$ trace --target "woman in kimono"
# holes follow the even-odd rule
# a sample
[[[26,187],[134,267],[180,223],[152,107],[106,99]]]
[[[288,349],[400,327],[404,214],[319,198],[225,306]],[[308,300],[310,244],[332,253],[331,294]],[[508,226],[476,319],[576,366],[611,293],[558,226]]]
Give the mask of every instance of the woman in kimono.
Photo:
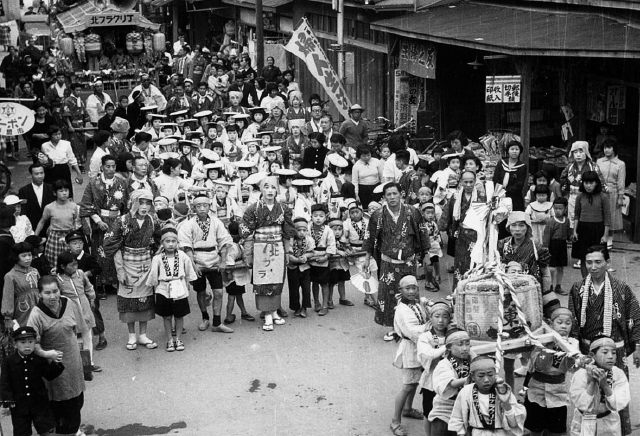
[[[147,322],[155,317],[154,306],[153,287],[146,284],[153,252],[152,248],[159,234],[160,228],[150,214],[154,212],[153,195],[148,189],[141,189],[131,192],[131,211],[116,220],[104,237],[104,254],[109,258],[114,258],[119,283],[117,299],[117,306],[120,320],[128,326],[129,338],[125,348],[134,351],[139,343],[149,349],[157,348],[157,343],[147,337]],[[136,338],[135,323],[139,323],[139,336]]]
[[[393,327],[394,313],[397,302],[398,283],[403,276],[415,274],[417,263],[424,259],[428,254],[430,243],[428,235],[421,227],[423,219],[418,210],[402,203],[399,183],[391,182],[384,186],[383,194],[387,204],[375,212],[370,219],[364,239],[363,248],[367,253],[365,259],[363,270],[364,274],[370,274],[370,263],[372,256],[379,267],[379,302],[374,319],[376,323],[386,327]],[[384,340],[389,341],[394,339],[395,335],[391,331],[385,335]]]
[[[264,130],[273,132],[271,145],[282,146],[288,137],[288,121],[284,114],[285,106],[284,108],[284,103],[278,103],[271,108],[271,113],[263,125]]]
[[[106,256],[103,246],[105,234],[119,217],[126,213],[128,202],[128,181],[120,177],[115,177],[116,161],[112,156],[105,156],[103,160],[101,173],[97,177],[90,179],[89,183],[84,192],[80,206],[80,218],[89,218],[91,229],[91,244],[92,252],[96,257],[103,271],[96,277],[96,284],[99,293],[103,287],[102,293],[107,292],[107,288],[113,288],[118,282],[114,260],[112,256]]]
[[[280,318],[277,312],[281,305],[281,295],[285,278],[286,258],[291,246],[295,233],[292,217],[292,211],[276,200],[278,185],[277,177],[270,176],[265,178],[259,183],[262,194],[261,200],[249,206],[245,212],[240,229],[242,237],[245,241],[245,250],[244,254],[246,265],[253,265],[253,288],[256,295],[256,306],[258,310],[265,312],[265,322],[262,330],[273,331],[273,324],[281,325],[285,323],[284,319]]]
[[[70,85],[71,95],[67,97],[64,101],[62,114],[65,122],[64,133],[69,139],[72,149],[80,167],[82,169],[86,162],[87,158],[87,151],[84,131],[76,131],[76,129],[84,127],[85,123],[90,120],[86,108],[85,104],[80,96],[82,85],[78,83],[73,83]]]
[[[462,174],[460,183],[461,187],[450,200],[444,209],[439,224],[441,230],[446,231],[450,238],[450,242],[447,248],[447,254],[454,256],[454,273],[452,291],[454,291],[460,278],[469,270],[471,263],[470,249],[477,239],[477,234],[476,230],[462,226],[462,224],[471,205],[476,202],[483,203],[487,201],[485,191],[476,184],[476,174],[471,171],[466,171]],[[454,243],[456,245],[451,244],[452,236]]]
[[[613,247],[613,232],[618,231],[623,229],[622,213],[622,208],[624,205],[624,194],[626,178],[626,164],[618,158],[618,144],[614,141],[605,141],[603,146],[604,156],[597,160],[597,166],[602,172],[604,180],[609,192],[609,199],[611,214],[611,231],[607,237],[607,247],[610,251]]]

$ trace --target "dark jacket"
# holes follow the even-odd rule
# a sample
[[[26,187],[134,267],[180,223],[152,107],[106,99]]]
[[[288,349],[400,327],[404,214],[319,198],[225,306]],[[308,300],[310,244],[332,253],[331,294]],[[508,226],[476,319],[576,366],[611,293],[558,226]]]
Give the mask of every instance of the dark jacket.
[[[251,95],[254,106],[259,106],[259,101],[255,87],[255,86],[249,83],[244,83],[242,91],[237,84],[238,83],[234,83],[229,87],[229,91],[239,91],[243,93],[243,96],[240,105],[244,107],[250,107],[248,99]]]
[[[98,275],[102,272],[102,267],[98,262],[96,257],[90,254],[84,250],[82,258],[78,259],[78,268],[86,273],[90,272],[91,274],[89,280],[94,287],[96,286],[96,279]]]
[[[55,200],[52,185],[45,183],[43,185],[43,189],[42,204],[40,205],[37,198],[31,183],[20,188],[18,192],[18,197],[26,200],[26,204],[22,205],[21,210],[21,215],[26,216],[31,223],[33,229],[35,230],[43,214],[44,208]]]
[[[17,351],[3,360],[0,378],[0,397],[3,402],[16,402],[12,412],[29,412],[35,406],[41,406],[48,407],[49,400],[47,390],[43,378],[51,381],[61,375],[65,368],[63,364],[54,362],[50,363],[47,359],[33,354],[23,357]]]

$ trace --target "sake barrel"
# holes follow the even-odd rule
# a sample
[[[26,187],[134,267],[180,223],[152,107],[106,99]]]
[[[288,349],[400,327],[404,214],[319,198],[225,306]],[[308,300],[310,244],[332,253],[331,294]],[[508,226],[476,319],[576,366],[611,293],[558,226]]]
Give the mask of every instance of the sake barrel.
[[[74,53],[74,46],[73,39],[70,37],[64,37],[60,39],[59,45],[61,50],[64,54],[65,55],[69,57],[73,55]]]
[[[85,51],[88,55],[95,56],[99,55],[102,48],[101,38],[100,35],[94,34],[90,34],[85,36]]]
[[[467,331],[472,340],[489,341],[496,341],[500,319],[498,307],[500,302],[498,282],[494,279],[467,282],[463,289],[457,292],[455,307],[455,317],[458,327]],[[524,315],[531,331],[541,327],[543,320],[541,286],[533,276],[523,275],[510,277],[517,298],[521,305]],[[503,332],[509,336],[502,339],[515,339],[526,335],[523,325],[518,317],[516,307],[509,291],[505,290]]]
[[[154,51],[159,52],[164,52],[165,50],[166,38],[165,34],[161,32],[158,32],[153,35],[153,47]]]

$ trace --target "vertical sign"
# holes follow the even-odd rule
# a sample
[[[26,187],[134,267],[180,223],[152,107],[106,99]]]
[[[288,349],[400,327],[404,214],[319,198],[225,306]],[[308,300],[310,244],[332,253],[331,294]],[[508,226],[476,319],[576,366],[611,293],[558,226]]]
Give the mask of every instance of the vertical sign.
[[[514,76],[486,76],[485,95],[485,103],[520,103],[521,89],[521,76],[518,75]]]
[[[626,96],[626,87],[623,85],[613,85],[607,87],[607,120],[610,125],[617,125],[624,124],[625,120]]]

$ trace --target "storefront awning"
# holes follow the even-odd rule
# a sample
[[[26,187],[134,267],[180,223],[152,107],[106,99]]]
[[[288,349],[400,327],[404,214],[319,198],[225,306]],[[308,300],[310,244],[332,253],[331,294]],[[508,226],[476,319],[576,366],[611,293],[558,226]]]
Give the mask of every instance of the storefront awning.
[[[136,11],[132,10],[123,11],[116,8],[110,8],[101,10],[95,6],[92,2],[88,2],[73,8],[68,11],[58,15],[57,18],[62,26],[65,33],[71,33],[83,31],[88,28],[95,27],[134,26],[157,31],[161,25],[152,22]]]
[[[263,10],[269,12],[275,12],[278,7],[286,5],[293,2],[293,0],[262,0]],[[255,8],[256,0],[222,0],[222,3],[243,7],[250,8]]]
[[[372,29],[406,37],[512,55],[640,58],[640,30],[637,22],[630,22],[629,18],[622,20],[596,12],[590,13],[564,5],[552,5],[544,9],[538,8],[510,7],[469,2],[464,1],[446,6],[440,6],[421,12],[378,21],[371,24]]]

